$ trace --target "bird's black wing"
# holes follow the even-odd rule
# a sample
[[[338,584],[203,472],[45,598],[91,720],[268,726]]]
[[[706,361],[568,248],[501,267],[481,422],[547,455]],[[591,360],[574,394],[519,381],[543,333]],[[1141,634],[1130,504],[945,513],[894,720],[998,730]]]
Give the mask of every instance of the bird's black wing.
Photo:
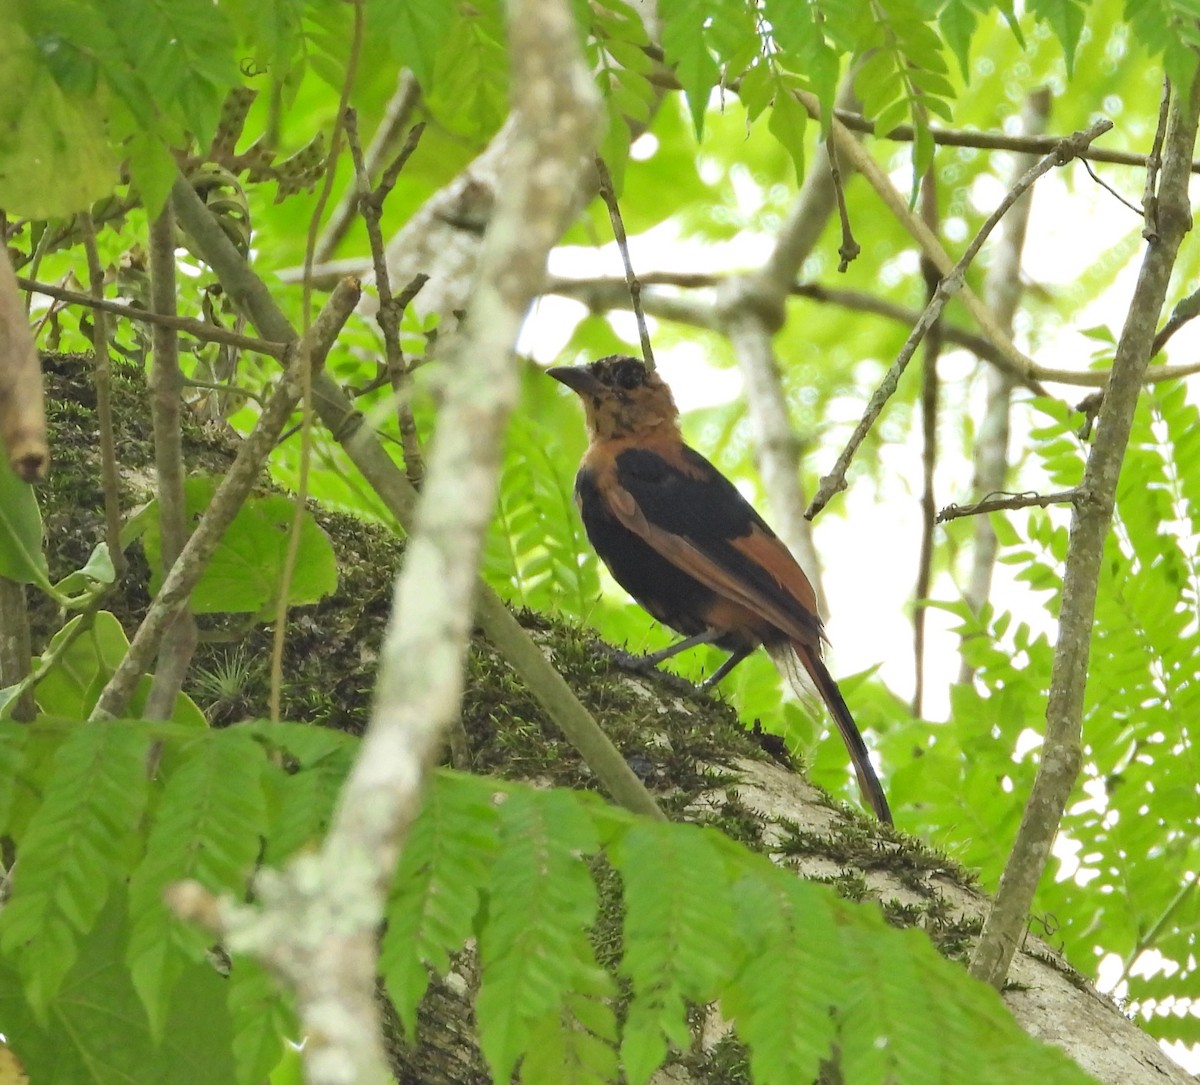
[[[821,630],[813,589],[794,557],[733,484],[700,454],[682,444],[665,447],[626,446],[615,455],[607,499],[618,519],[663,557],[720,596],[746,606],[789,637],[812,645],[820,644]]]

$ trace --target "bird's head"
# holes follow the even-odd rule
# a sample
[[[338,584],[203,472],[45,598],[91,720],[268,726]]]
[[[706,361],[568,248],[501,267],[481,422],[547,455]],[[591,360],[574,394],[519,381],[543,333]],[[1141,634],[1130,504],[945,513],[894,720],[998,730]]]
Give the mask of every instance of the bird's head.
[[[635,436],[648,437],[678,433],[678,412],[669,388],[654,371],[648,370],[642,362],[629,356],[611,355],[584,366],[550,368],[547,373],[576,392],[583,402],[589,433],[594,440]]]

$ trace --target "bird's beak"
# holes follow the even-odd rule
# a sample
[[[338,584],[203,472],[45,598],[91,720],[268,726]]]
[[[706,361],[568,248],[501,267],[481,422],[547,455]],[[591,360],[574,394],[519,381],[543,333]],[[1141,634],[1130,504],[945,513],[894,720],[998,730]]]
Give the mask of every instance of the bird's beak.
[[[596,395],[602,391],[603,387],[599,380],[585,367],[556,367],[546,370],[547,375],[562,383],[580,395]]]

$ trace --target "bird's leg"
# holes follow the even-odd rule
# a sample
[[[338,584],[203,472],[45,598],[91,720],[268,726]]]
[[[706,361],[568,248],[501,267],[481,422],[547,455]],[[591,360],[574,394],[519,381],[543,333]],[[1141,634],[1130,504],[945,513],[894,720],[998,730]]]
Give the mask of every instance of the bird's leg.
[[[755,649],[752,647],[743,647],[735,650],[729,656],[717,669],[712,675],[699,684],[699,689],[708,690],[715,686],[725,677]]]
[[[647,665],[654,666],[691,648],[702,645],[711,643],[720,637],[721,633],[710,629],[689,637],[656,652],[643,656],[642,659]]]
[[[691,648],[717,641],[724,635],[721,631],[710,629],[691,636],[656,652],[641,656],[619,651],[612,652],[611,657],[618,666],[628,670],[643,671],[655,669],[658,664]],[[757,645],[751,645],[735,649],[715,672],[696,687],[701,690],[708,690],[715,686],[752,652]]]
[[[615,665],[622,669],[638,673],[658,672],[663,678],[681,683],[681,689],[693,689],[691,683],[668,673],[656,671],[658,664],[690,648],[709,643],[719,638],[720,634],[715,631],[707,630],[653,653],[645,655],[635,655],[623,650],[605,647],[606,653]]]

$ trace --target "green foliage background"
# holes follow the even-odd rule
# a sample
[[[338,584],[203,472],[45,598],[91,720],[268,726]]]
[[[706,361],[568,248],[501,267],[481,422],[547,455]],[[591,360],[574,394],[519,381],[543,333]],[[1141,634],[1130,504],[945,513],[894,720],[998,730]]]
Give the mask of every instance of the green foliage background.
[[[586,798],[529,792],[444,773],[403,859],[382,955],[387,990],[409,1026],[428,976],[474,935],[484,976],[478,1007],[481,1044],[497,1079],[554,1080],[570,1065],[578,1081],[645,1080],[671,1044],[686,1044],[685,1005],[718,999],[747,1043],[755,1081],[803,1081],[835,1042],[861,1055],[846,1080],[962,1080],[993,1080],[1019,1073],[1050,1082],[1077,1077],[1059,1058],[1024,1044],[991,1003],[913,936],[883,936],[876,915],[781,874],[708,832],[642,827]],[[167,917],[160,889],[183,876],[241,894],[259,856],[278,864],[319,834],[353,751],[351,739],[295,724],[208,730],[185,704],[174,723],[76,727],[125,644],[103,619],[42,690],[42,710],[63,713],[29,728],[5,724],[0,749],[0,811],[20,861],[0,922],[3,1026],[40,1080],[262,1080],[296,1026],[263,974],[241,958],[223,981],[205,964],[205,939]],[[936,165],[941,219],[970,237],[986,213],[977,182],[998,171],[996,155],[968,147],[934,147],[928,124],[1002,131],[1035,86],[1054,90],[1053,129],[1066,133],[1107,112],[1117,125],[1105,146],[1145,150],[1153,134],[1163,73],[1186,80],[1199,34],[1192,3],[1036,0],[1021,10],[964,0],[661,1],[661,45],[678,85],[661,102],[638,10],[617,0],[573,5],[609,113],[602,149],[620,186],[627,228],[709,245],[775,234],[820,134],[789,92],[811,90],[828,110],[851,55],[870,55],[856,88],[879,131],[910,122],[911,143],[868,142],[902,185]],[[258,91],[239,150],[261,137],[277,165],[331,129],[353,35],[353,7],[314,2],[7,0],[0,56],[0,98],[0,194],[23,272],[45,280],[86,276],[68,216],[92,204],[103,257],[125,296],[145,298],[137,251],[176,174],[175,151],[203,152],[219,134],[228,89],[242,84]],[[1086,768],[1063,835],[1080,868],[1068,878],[1052,866],[1038,895],[1038,913],[1081,970],[1115,953],[1145,1028],[1167,1040],[1200,1043],[1200,1016],[1164,1011],[1200,995],[1196,973],[1197,755],[1194,718],[1198,624],[1196,409],[1182,384],[1151,389],[1139,409],[1100,587],[1085,730]],[[1031,594],[970,613],[953,588],[969,549],[969,525],[952,525],[939,540],[937,605],[956,616],[974,681],[953,687],[948,721],[915,719],[874,674],[844,683],[860,721],[872,732],[899,822],[995,884],[1035,769],[1053,646],[1027,620],[1031,606],[1056,611],[1067,538],[1062,514],[1040,511],[996,519],[1003,553]],[[521,408],[512,428],[483,573],[513,603],[593,626],[607,639],[641,651],[670,639],[610,586],[585,543],[570,494],[583,439],[576,407],[528,364]],[[502,4],[369,0],[354,99],[366,126],[378,119],[404,65],[422,82],[426,134],[385,208],[393,231],[472,158],[504,120],[507,79]],[[858,403],[905,338],[906,326],[796,298],[775,344],[811,484],[847,434],[845,401]],[[836,283],[914,309],[925,291],[905,232],[863,185],[849,185],[846,201],[865,252]],[[750,660],[727,685],[740,716],[782,733],[821,784],[852,799],[840,750],[800,706],[780,703],[779,682],[765,659]],[[1032,355],[1114,284],[1139,251],[1141,220],[1130,216],[1126,238],[1062,289],[1028,292],[1019,328]],[[1017,488],[1073,486],[1085,456],[1078,417],[1061,401],[1024,398],[1013,408],[1028,429]],[[302,263],[314,192],[281,199],[285,176],[245,185],[256,267],[267,276]],[[35,510],[18,484],[0,474],[0,573],[46,588],[74,570],[45,568]],[[618,869],[625,884],[624,1016],[614,1010],[615,983],[581,932],[597,919],[594,856]],[[753,446],[741,398],[689,415],[688,435],[724,469],[754,489]],[[850,486],[884,501],[896,499],[889,453],[910,439],[917,381],[908,380],[856,466]],[[312,494],[323,503],[387,522],[333,443],[318,433]],[[342,382],[365,387],[376,375],[381,342],[372,324],[350,325],[328,367]],[[604,316],[576,322],[561,352],[568,359],[632,348]],[[727,343],[709,331],[662,325],[657,350],[698,342],[715,368],[734,364]],[[942,422],[956,453],[972,448],[971,379]],[[598,248],[610,236],[605,209],[590,206],[564,241]],[[436,366],[418,370],[417,419],[426,434],[436,426]],[[837,245],[835,224],[804,267],[805,280],[830,283]],[[87,338],[69,314],[43,327],[44,341],[82,350]],[[200,313],[212,278],[202,269],[181,284],[181,311]],[[1199,249],[1186,243],[1176,270],[1177,298],[1200,273]],[[397,439],[382,390],[361,398],[387,438]],[[295,483],[296,442],[272,458],[277,481]],[[698,652],[677,664],[692,679],[714,669],[717,653]],[[937,1018],[912,1013],[917,997],[951,990]],[[1170,966],[1149,976],[1132,969],[1143,951],[1159,951]],[[160,776],[147,782],[144,757],[152,740],[164,743]],[[412,315],[405,342],[419,355],[431,324]],[[141,333],[121,326],[117,344],[144,361]],[[301,290],[276,284],[282,304],[301,323]],[[1108,167],[1125,192],[1141,193],[1140,171]],[[247,360],[238,381],[261,387],[272,370]],[[1064,200],[1089,182],[1078,170],[1058,184]],[[195,343],[187,364],[200,372],[215,352]],[[244,429],[256,415],[250,400],[230,421]],[[663,901],[707,901],[705,909],[665,910]],[[363,237],[352,233],[339,255],[362,254]],[[323,564],[311,597],[333,587]],[[853,1039],[887,1033],[886,1050]],[[270,607],[266,587],[246,610]]]

